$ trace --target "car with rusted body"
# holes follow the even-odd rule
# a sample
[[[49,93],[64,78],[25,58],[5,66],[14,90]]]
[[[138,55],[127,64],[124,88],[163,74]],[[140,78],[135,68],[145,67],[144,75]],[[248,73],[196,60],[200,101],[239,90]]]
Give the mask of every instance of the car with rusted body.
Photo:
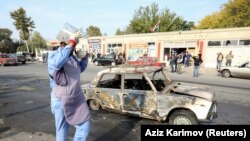
[[[170,80],[164,67],[152,66],[137,66],[125,64],[125,65],[116,66],[108,68],[99,72],[92,82],[93,83],[82,85],[82,90],[83,90],[90,108],[93,110],[99,110],[100,108],[119,113],[132,115],[155,120],[167,122],[171,124],[199,124],[202,122],[210,122],[217,117],[217,106],[215,98],[215,92],[207,87],[203,87],[198,85],[194,86],[172,81]]]
[[[227,77],[225,78],[232,77],[237,77],[246,78],[250,78],[250,64],[247,60],[247,62],[245,62],[238,66],[232,66],[228,67],[230,66],[226,67],[226,66],[220,68],[218,71],[221,75],[223,77]]]
[[[17,61],[18,62],[17,58],[13,56],[10,54],[0,54],[0,65],[4,66],[7,65],[17,65]]]
[[[142,65],[157,66],[164,66],[165,68],[166,64],[167,63],[163,62],[157,61],[159,60],[155,57],[141,56],[142,57],[138,57],[137,60],[132,60],[127,62],[128,64],[135,65]]]

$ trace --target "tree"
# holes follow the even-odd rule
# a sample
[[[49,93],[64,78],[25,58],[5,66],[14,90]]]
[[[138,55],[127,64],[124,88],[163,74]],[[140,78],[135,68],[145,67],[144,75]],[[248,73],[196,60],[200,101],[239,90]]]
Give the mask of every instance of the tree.
[[[202,29],[221,28],[240,27],[245,27],[250,26],[250,1],[248,0],[229,0],[228,3],[224,4],[219,12],[213,13],[212,14],[207,16],[201,20],[197,26],[198,29]]]
[[[132,19],[127,27],[123,32],[119,29],[117,29],[117,35],[120,34],[142,33],[146,33],[155,32],[154,30],[153,32],[153,27],[158,23],[159,25],[157,29],[158,32],[177,31],[182,30],[189,30],[194,27],[194,22],[189,22],[184,20],[182,17],[178,16],[174,13],[170,12],[170,10],[166,8],[165,9],[160,11],[157,3],[152,3],[151,6],[142,7],[142,6],[137,10],[136,10]]]
[[[41,36],[39,32],[35,31],[30,41],[29,42],[30,47],[31,45],[32,53],[34,53],[33,49],[34,51],[34,49],[38,49],[38,50],[47,48],[47,45],[45,39]]]
[[[18,47],[22,45],[23,43],[19,41],[14,41],[10,38],[12,34],[12,31],[6,28],[2,28],[1,30],[0,28],[0,52],[7,53],[15,53]]]
[[[86,29],[87,33],[87,34],[89,37],[94,36],[102,36],[102,34],[99,27],[97,27],[92,25],[90,26]]]
[[[122,31],[119,27],[116,31],[115,35],[123,35],[127,33],[123,31]]]
[[[10,49],[10,51],[14,53],[18,51],[18,50],[22,51],[26,51],[25,50],[24,42],[20,40],[16,40],[12,41],[11,51]],[[24,50],[21,50],[22,47],[24,47]]]
[[[10,51],[10,49],[12,41],[10,37],[12,35],[12,31],[6,28],[2,28],[4,29],[0,29],[0,52],[2,52],[9,53]]]
[[[35,24],[34,23],[31,19],[31,17],[27,17],[25,9],[21,8],[23,7],[20,8],[15,11],[11,12],[10,13],[11,18],[14,20],[14,23],[13,23],[18,31],[19,31],[20,38],[25,41],[27,49],[28,53],[29,51],[28,43],[27,42],[30,36],[30,31],[31,33],[34,28],[35,28]]]

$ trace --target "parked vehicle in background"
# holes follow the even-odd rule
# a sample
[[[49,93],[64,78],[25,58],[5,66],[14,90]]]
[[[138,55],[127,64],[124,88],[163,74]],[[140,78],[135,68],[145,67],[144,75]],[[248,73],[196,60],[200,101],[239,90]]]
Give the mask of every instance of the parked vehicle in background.
[[[16,57],[10,54],[0,54],[0,65],[4,66],[7,65],[17,65],[18,60],[17,59]]]
[[[20,63],[25,64],[26,63],[26,59],[24,55],[13,53],[8,55],[10,55],[14,58],[15,58],[19,61],[17,62],[22,62]]]
[[[23,57],[24,55],[25,59],[25,63],[27,61],[31,61],[32,60],[31,53],[19,51],[17,53],[16,51],[16,56],[21,56],[20,59],[21,57],[23,61],[24,60]]]
[[[93,62],[96,66],[101,65],[112,65],[112,66],[121,64],[120,61],[119,63],[117,59],[116,61],[116,57],[115,53],[110,53],[112,54],[102,55],[102,56],[98,58],[94,58],[93,61]]]
[[[32,61],[32,59],[31,54],[25,54],[25,57],[27,61]]]
[[[16,55],[16,56],[18,60],[18,62],[22,62],[20,63],[24,64],[26,63],[26,57],[23,55]]]
[[[81,85],[89,105],[92,110],[98,110],[101,108],[115,112],[161,121],[165,121],[175,125],[176,124],[198,124],[202,122],[209,122],[217,117],[217,105],[215,99],[215,92],[208,87],[201,86],[196,84],[185,84],[171,81],[166,72],[165,67],[132,65],[124,64],[126,65],[110,66],[110,68],[100,71],[91,84]]]
[[[245,62],[239,66],[229,67],[221,67],[218,71],[222,76],[223,77],[227,77],[225,78],[231,77],[235,77],[250,78],[250,64],[249,62]]]
[[[157,66],[164,66],[165,68],[166,64],[165,62],[159,62],[157,58],[155,57],[141,56],[143,57],[140,57],[136,60],[128,61],[128,64],[137,65],[142,65]]]

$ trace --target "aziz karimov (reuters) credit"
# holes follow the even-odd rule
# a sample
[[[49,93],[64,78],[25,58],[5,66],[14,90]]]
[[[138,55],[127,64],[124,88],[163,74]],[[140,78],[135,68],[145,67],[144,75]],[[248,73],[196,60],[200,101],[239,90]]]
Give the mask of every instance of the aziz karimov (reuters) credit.
[[[188,137],[203,139],[201,138],[206,139],[224,138],[228,137],[241,140],[248,140],[249,132],[249,125],[203,125],[187,126],[177,125],[179,126],[165,125],[142,125],[141,128],[141,135],[142,139],[148,139],[157,138],[157,141],[161,138],[161,139],[168,138],[181,138]]]

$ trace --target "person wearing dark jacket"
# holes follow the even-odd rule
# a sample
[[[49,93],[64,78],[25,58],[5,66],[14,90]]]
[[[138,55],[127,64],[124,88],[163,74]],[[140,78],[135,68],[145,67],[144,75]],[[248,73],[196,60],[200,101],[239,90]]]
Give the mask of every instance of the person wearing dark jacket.
[[[199,56],[192,56],[192,57],[194,60],[194,66],[193,77],[198,77],[199,73],[199,69],[200,65],[203,61],[202,60]]]

